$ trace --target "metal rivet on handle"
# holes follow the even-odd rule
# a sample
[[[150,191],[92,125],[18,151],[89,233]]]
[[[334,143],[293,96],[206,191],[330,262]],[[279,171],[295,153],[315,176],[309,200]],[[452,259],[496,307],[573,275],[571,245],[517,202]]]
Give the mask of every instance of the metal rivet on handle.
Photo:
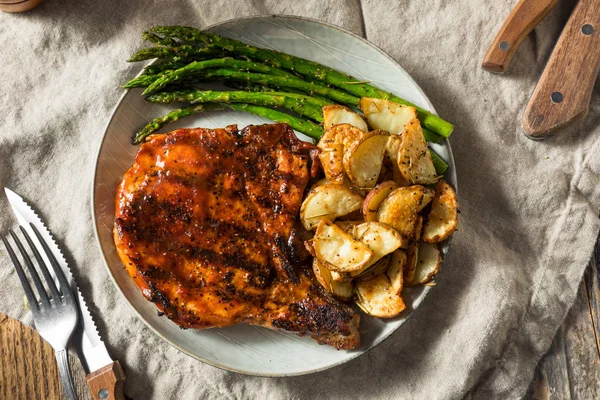
[[[103,400],[106,399],[108,399],[109,395],[109,393],[107,389],[101,389],[98,393],[98,397]]]
[[[560,103],[563,101],[564,97],[562,93],[560,92],[553,92],[551,95],[551,99],[553,103]]]
[[[591,35],[594,31],[594,29],[592,25],[590,24],[584,24],[581,28],[582,33],[585,35]]]
[[[508,42],[506,41],[502,41],[499,45],[500,50],[505,51],[507,51],[508,50],[510,46]]]

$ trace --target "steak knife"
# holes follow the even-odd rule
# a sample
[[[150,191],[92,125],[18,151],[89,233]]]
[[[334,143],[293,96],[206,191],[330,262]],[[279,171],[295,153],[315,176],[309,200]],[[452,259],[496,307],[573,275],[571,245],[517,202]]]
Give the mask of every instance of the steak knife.
[[[19,223],[31,236],[35,236],[30,224],[34,225],[45,240],[68,280],[78,303],[81,322],[73,336],[82,365],[87,374],[87,383],[94,399],[101,400],[117,400],[124,399],[123,389],[125,377],[121,367],[118,361],[113,361],[100,337],[94,322],[85,301],[74,280],[69,267],[63,255],[51,234],[42,221],[31,207],[18,195],[5,187],[5,192],[14,213]],[[42,247],[36,242],[35,244],[47,265],[51,265]]]

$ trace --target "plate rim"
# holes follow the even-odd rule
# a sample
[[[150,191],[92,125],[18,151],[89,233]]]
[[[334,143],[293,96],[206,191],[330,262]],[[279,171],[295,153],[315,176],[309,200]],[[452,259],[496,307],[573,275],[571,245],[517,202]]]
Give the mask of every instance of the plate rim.
[[[334,368],[356,359],[377,347],[400,329],[410,318],[416,310],[415,308],[407,315],[405,320],[400,325],[383,337],[375,344],[364,350],[358,351],[350,357],[326,366],[304,371],[292,373],[258,373],[223,365],[201,357],[185,349],[165,336],[147,320],[141,314],[127,297],[117,282],[110,268],[109,263],[102,248],[96,217],[95,206],[96,191],[100,153],[107,137],[108,130],[119,108],[131,89],[127,89],[118,99],[104,128],[101,138],[98,143],[92,172],[90,206],[94,236],[97,248],[101,254],[104,266],[112,282],[124,300],[142,322],[155,334],[170,345],[190,357],[201,362],[225,371],[229,371],[249,376],[273,378],[299,376],[311,374]],[[418,84],[406,70],[396,61],[379,47],[368,40],[346,29],[331,23],[308,17],[292,15],[274,14],[258,14],[249,16],[232,18],[206,26],[201,30],[210,30],[234,22],[246,21],[258,19],[278,19],[299,20],[314,23],[335,29],[360,41],[376,50],[404,73],[425,101],[427,108],[433,113],[437,115],[435,108],[429,98]],[[449,156],[448,162],[451,167],[453,184],[454,189],[458,195],[458,184],[455,163],[451,146],[448,139],[444,137],[443,141]],[[421,303],[424,301],[432,287],[428,286],[423,289]],[[447,253],[450,249],[451,238],[447,242]],[[136,76],[138,76],[143,72],[142,68]],[[148,66],[156,61],[151,61]]]

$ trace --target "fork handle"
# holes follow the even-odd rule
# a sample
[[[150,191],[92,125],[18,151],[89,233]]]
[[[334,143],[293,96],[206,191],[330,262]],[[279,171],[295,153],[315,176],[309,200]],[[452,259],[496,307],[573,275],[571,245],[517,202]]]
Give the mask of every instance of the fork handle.
[[[118,361],[114,361],[106,366],[87,375],[87,383],[94,400],[121,400],[125,399],[123,389],[124,389],[125,375]]]
[[[74,386],[68,360],[68,353],[66,349],[56,351],[56,358],[58,366],[61,382],[61,386],[65,395],[67,399],[71,400],[77,400],[78,398]]]

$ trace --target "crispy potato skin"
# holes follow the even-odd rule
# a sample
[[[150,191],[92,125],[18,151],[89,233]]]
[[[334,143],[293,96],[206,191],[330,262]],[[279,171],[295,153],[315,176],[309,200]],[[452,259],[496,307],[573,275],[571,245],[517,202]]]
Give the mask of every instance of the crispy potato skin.
[[[345,178],[344,173],[343,157],[345,152],[350,145],[364,136],[365,133],[359,129],[347,123],[335,125],[328,129],[318,142],[318,146],[321,151],[319,156],[326,178],[332,182],[343,183]]]
[[[402,249],[407,247],[414,233],[419,211],[422,201],[424,193],[424,187],[417,185],[407,187],[401,187],[391,192],[381,204],[376,215],[378,220],[391,226],[399,232],[403,239]]]
[[[362,213],[366,222],[371,222],[377,220],[377,211],[380,205],[383,201],[391,192],[399,187],[397,183],[393,181],[385,181],[375,186],[367,195],[363,203],[362,209]]]
[[[239,323],[248,323],[310,335],[319,342],[344,349],[359,347],[358,315],[349,307],[328,296],[316,281],[302,244],[306,233],[297,221],[302,195],[310,177],[309,166],[315,146],[299,141],[289,126],[281,124],[248,127],[240,131],[235,126],[224,129],[180,129],[164,135],[157,135],[141,146],[134,163],[117,188],[114,237],[117,250],[129,274],[146,298],[156,304],[159,310],[175,323],[185,328],[223,327]]]
[[[323,122],[325,129],[329,129],[336,125],[349,124],[365,132],[368,132],[368,126],[362,117],[349,108],[341,105],[329,105],[322,108],[324,121]]]
[[[430,212],[427,217],[427,221],[424,228],[423,237],[423,241],[430,243],[436,243],[448,239],[458,227],[458,211],[459,207],[456,194],[451,186],[442,179],[435,185],[435,194],[432,203]]]

